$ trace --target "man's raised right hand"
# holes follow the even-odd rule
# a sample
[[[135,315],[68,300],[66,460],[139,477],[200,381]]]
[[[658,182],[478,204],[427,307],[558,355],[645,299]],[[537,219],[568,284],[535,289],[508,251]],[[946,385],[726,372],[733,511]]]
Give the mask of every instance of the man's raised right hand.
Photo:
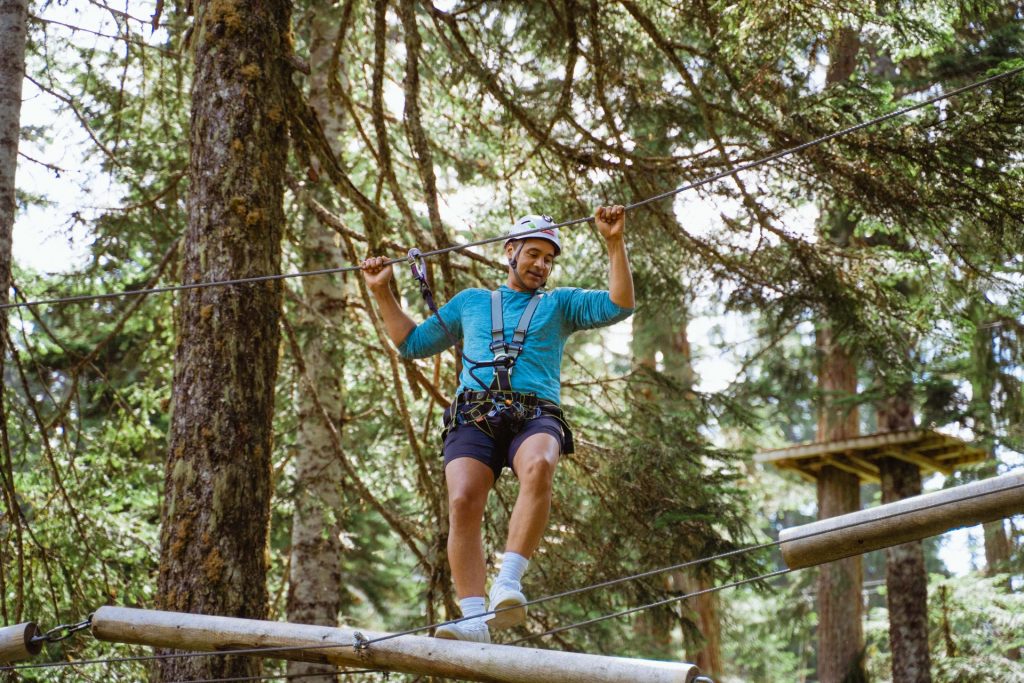
[[[382,287],[387,287],[393,276],[393,270],[392,266],[387,264],[388,258],[380,256],[376,256],[367,258],[361,262],[360,266],[362,273],[367,285],[370,289],[378,289]]]

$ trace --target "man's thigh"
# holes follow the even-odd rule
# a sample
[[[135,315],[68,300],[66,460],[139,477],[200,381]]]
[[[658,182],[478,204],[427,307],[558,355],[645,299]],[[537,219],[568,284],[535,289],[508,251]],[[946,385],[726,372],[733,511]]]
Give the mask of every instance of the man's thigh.
[[[493,475],[493,481],[497,481],[504,465],[505,453],[498,449],[495,438],[485,433],[478,427],[470,423],[464,423],[452,429],[447,435],[443,444],[444,468],[447,474],[450,465],[457,460],[468,458],[483,464],[490,468]]]
[[[527,422],[519,433],[513,439],[509,448],[509,465],[517,475],[523,468],[536,460],[543,460],[553,469],[557,465],[562,449],[564,433],[561,423],[555,418],[550,416],[540,416]]]

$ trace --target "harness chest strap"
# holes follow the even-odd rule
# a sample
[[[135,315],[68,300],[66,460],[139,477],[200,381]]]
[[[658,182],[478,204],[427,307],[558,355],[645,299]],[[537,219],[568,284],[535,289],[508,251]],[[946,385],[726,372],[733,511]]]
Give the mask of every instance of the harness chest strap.
[[[510,374],[516,360],[522,351],[532,320],[544,294],[535,294],[528,302],[518,322],[510,342],[505,341],[501,290],[491,291],[491,340],[490,348],[494,354],[494,377],[489,388],[482,392],[466,392],[460,395],[445,414],[445,423],[442,435],[442,441],[454,426],[463,420],[472,423],[493,437],[487,418],[506,406],[497,406],[497,399],[502,397],[509,407],[533,414],[522,416],[526,419],[544,415],[556,418],[562,426],[563,432],[562,448],[564,453],[572,453],[574,449],[572,432],[559,405],[539,399],[533,394],[519,394],[511,389]],[[501,392],[497,397],[494,392]]]
[[[495,361],[506,361],[494,365],[494,377],[490,388],[502,391],[511,391],[511,370],[522,349],[533,317],[544,295],[536,294],[530,299],[517,324],[511,342],[506,342],[504,336],[504,325],[502,305],[502,290],[493,290],[491,294],[491,334],[492,340],[490,346]]]

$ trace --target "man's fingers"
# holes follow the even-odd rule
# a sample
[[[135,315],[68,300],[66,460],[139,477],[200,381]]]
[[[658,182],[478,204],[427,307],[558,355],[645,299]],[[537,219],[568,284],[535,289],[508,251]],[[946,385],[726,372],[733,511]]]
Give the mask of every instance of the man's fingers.
[[[376,274],[383,270],[385,262],[384,257],[378,257],[371,257],[364,259],[360,266],[362,270],[372,274]]]
[[[596,212],[596,216],[600,221],[608,223],[615,223],[624,215],[625,207],[621,205],[615,205],[613,206],[602,206],[597,208]]]

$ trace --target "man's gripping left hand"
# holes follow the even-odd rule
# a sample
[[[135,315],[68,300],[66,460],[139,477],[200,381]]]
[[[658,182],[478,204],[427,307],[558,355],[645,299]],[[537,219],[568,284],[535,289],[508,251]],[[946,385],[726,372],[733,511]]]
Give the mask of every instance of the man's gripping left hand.
[[[613,206],[602,206],[597,208],[595,212],[595,223],[599,231],[606,241],[610,241],[623,238],[625,223],[625,208],[621,205],[615,205]]]

